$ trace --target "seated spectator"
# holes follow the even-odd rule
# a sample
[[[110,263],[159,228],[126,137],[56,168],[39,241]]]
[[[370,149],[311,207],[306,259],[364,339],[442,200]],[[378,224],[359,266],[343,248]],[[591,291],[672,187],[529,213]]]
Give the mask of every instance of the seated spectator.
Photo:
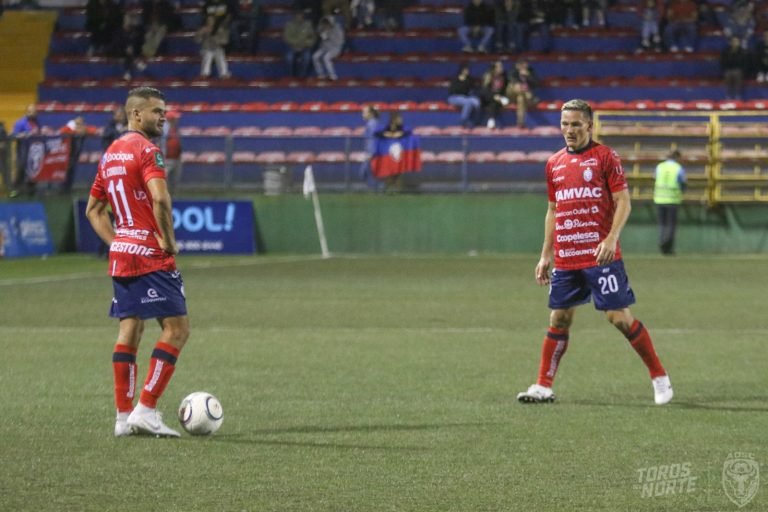
[[[743,98],[743,93],[744,79],[747,73],[749,64],[749,56],[742,46],[741,41],[738,37],[732,36],[729,40],[729,45],[722,51],[721,58],[721,68],[723,75],[726,91],[726,99],[739,100]]]
[[[210,15],[205,18],[205,22],[196,34],[196,40],[200,43],[202,60],[200,76],[204,78],[210,78],[212,70],[212,64],[215,62],[219,78],[226,79],[231,77],[226,59],[225,46],[228,42],[230,36],[228,20],[226,18],[220,19],[213,15]]]
[[[123,24],[119,29],[115,30],[111,37],[110,42],[106,49],[106,53],[108,57],[118,58],[122,61],[123,73],[124,80],[131,80],[135,73],[144,70],[146,66],[141,57],[141,50],[144,40],[144,31],[139,18],[134,12],[129,12],[124,15]]]
[[[737,37],[740,41],[743,49],[751,49],[756,24],[753,10],[755,5],[751,2],[745,3],[737,3],[731,6],[723,28],[723,32],[727,40],[733,37]]]
[[[182,27],[181,18],[175,11],[174,5],[168,0],[142,0],[142,23],[146,30],[143,44],[141,52],[144,59],[149,59],[153,58],[158,54],[167,34],[178,30]]]
[[[345,40],[345,35],[343,29],[335,20],[333,16],[325,16],[320,21],[317,32],[320,39],[320,43],[318,48],[315,52],[312,57],[314,68],[318,78],[323,79],[328,78],[334,81],[338,79],[334,66],[333,61],[342,51]]]
[[[375,0],[352,0],[350,6],[353,18],[356,22],[356,26],[360,28],[369,28],[373,26],[374,22],[374,17],[376,10],[376,5]]]
[[[508,51],[515,51],[517,48],[518,34],[521,29],[518,19],[520,14],[522,0],[495,0],[495,25],[496,47],[497,52]]]
[[[506,95],[508,81],[506,72],[503,62],[497,61],[491,65],[489,70],[484,74],[481,87],[480,95],[483,108],[487,116],[487,127],[492,129],[501,125],[501,113],[504,107],[509,104],[509,99]]]
[[[295,77],[306,78],[309,74],[311,62],[311,52],[317,39],[314,28],[310,20],[306,18],[303,11],[296,11],[295,15],[286,24],[283,31],[283,41],[287,44],[286,59],[290,75]]]
[[[557,8],[550,9],[549,16],[552,28],[568,27],[576,29],[581,26],[583,17],[582,0],[560,0],[559,4],[555,6]]]
[[[403,10],[406,3],[412,3],[414,0],[388,0],[381,2],[379,2],[380,6],[378,9],[382,19],[383,29],[390,31],[395,31],[400,29],[403,25]]]
[[[77,116],[60,129],[59,133],[67,136],[64,141],[69,144],[69,158],[65,178],[63,182],[61,191],[64,193],[70,193],[74,179],[76,169],[85,141],[87,135],[95,135],[99,130],[95,127],[86,125],[83,116]]]
[[[666,10],[665,17],[667,24],[664,30],[664,41],[668,50],[672,52],[678,52],[681,48],[685,51],[690,53],[694,51],[697,44],[697,33],[698,9],[696,3],[692,0],[670,0]]]
[[[494,10],[482,0],[470,0],[470,3],[465,7],[463,24],[458,30],[458,34],[463,46],[462,51],[467,52],[471,52],[475,51],[472,41],[472,39],[479,39],[477,46],[477,51],[484,53],[488,51],[488,46],[494,33]]]
[[[113,34],[117,32],[123,24],[123,11],[122,6],[110,0],[88,0],[86,7],[85,29],[90,33],[90,45],[88,51],[88,55],[103,55],[106,51],[113,37]]]
[[[585,27],[589,26],[594,18],[595,26],[605,27],[606,23],[606,16],[607,0],[582,0],[582,23]]]
[[[701,28],[705,28],[720,29],[720,24],[717,15],[713,7],[708,0],[696,0],[698,11],[698,26]]]
[[[663,7],[663,0],[640,0],[641,30],[641,41],[640,46],[636,52],[639,53],[652,50],[657,52],[661,51],[660,23]]]
[[[519,20],[521,29],[519,44],[517,48],[518,52],[528,51],[530,44],[530,36],[536,32],[541,39],[541,51],[547,53],[551,50],[552,42],[550,27],[550,12],[547,0],[525,0],[522,4]]]
[[[762,37],[758,42],[754,53],[754,65],[756,73],[756,78],[759,83],[765,83],[768,79],[768,30],[763,32]]]
[[[461,122],[462,126],[469,128],[473,127],[478,120],[481,102],[475,91],[476,87],[475,81],[471,76],[468,64],[462,64],[459,68],[458,74],[452,79],[449,88],[449,95],[446,101],[451,105],[461,109]]]
[[[35,189],[35,184],[27,176],[27,158],[29,147],[28,137],[37,135],[41,132],[41,127],[38,121],[36,105],[31,104],[26,107],[24,116],[15,122],[10,137],[17,139],[16,150],[16,165],[11,182],[12,188],[10,193],[10,197],[16,197],[21,194],[34,195]]]
[[[126,113],[124,107],[120,106],[116,108],[107,124],[102,130],[101,146],[103,151],[106,151],[110,144],[128,130]]]
[[[343,26],[344,30],[349,30],[352,25],[352,13],[350,5],[350,0],[322,0],[322,13],[324,17],[332,16],[337,14],[340,15],[343,22]]]
[[[524,128],[527,111],[538,102],[535,92],[539,82],[534,71],[530,66],[527,60],[519,59],[515,65],[515,67],[510,74],[510,82],[507,92],[507,96],[516,104],[516,125],[520,128]]]

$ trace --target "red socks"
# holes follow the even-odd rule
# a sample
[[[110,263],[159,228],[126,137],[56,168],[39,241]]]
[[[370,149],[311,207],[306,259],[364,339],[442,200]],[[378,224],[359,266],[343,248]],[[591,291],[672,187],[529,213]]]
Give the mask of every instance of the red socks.
[[[541,359],[538,379],[537,383],[542,386],[551,388],[560,360],[566,351],[568,344],[568,330],[550,327],[544,340],[542,347]]]
[[[137,349],[132,347],[120,344],[116,344],[113,351],[112,362],[114,377],[114,390],[116,407],[118,412],[131,412],[133,408],[133,400],[135,393],[137,371],[136,358]]]
[[[656,353],[650,336],[647,330],[639,320],[635,320],[630,329],[630,333],[626,336],[632,347],[642,359],[648,369],[652,379],[658,377],[666,375],[666,372],[659,359]]]
[[[150,361],[150,366],[144,386],[140,396],[140,403],[150,408],[155,408],[158,400],[162,394],[170,380],[175,370],[175,364],[179,354],[180,350],[173,346],[162,342],[157,342]]]

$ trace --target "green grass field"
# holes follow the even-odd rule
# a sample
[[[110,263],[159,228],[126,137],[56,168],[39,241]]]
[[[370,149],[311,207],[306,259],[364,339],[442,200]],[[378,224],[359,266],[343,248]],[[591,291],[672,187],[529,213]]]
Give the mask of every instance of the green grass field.
[[[226,418],[220,431],[210,438],[114,438],[110,360],[117,327],[106,315],[112,290],[104,262],[83,256],[0,262],[0,383],[2,390],[0,429],[0,511],[458,511],[739,511],[722,490],[723,465],[730,453],[750,453],[765,470],[767,401],[765,286],[768,262],[762,257],[627,257],[626,264],[639,302],[632,310],[648,327],[675,386],[676,398],[668,407],[654,406],[647,371],[623,338],[590,305],[579,309],[556,384],[558,404],[523,407],[513,397],[534,381],[547,318],[546,291],[533,283],[534,255],[462,257],[348,257],[325,260],[305,257],[181,258],[193,332],[160,406],[172,427],[178,402],[190,391],[209,390],[222,400]],[[141,380],[159,328],[150,324],[139,356]],[[768,510],[768,484],[764,484],[743,510]],[[661,495],[647,496],[647,474]]]

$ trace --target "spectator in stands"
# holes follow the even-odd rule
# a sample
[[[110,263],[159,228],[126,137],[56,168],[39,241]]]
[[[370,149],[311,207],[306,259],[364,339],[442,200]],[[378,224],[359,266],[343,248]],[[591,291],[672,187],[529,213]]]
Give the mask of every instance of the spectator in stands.
[[[375,0],[352,0],[350,6],[354,20],[356,20],[356,26],[360,28],[369,28],[373,26],[374,22],[374,17],[376,10],[376,5]]]
[[[501,125],[501,114],[505,106],[509,105],[509,99],[506,95],[508,81],[507,74],[502,61],[498,60],[492,64],[490,68],[483,76],[480,94],[481,102],[486,113],[487,117],[487,127],[492,129]]]
[[[463,25],[457,29],[460,40],[463,44],[462,52],[471,52],[475,51],[472,41],[474,39],[479,39],[477,46],[477,51],[484,53],[488,51],[488,46],[494,33],[494,9],[482,0],[470,0],[470,3],[465,7],[464,12]]]
[[[322,0],[322,13],[324,17],[332,16],[337,14],[342,17],[344,30],[348,30],[351,28],[352,20],[352,13],[350,4],[350,0]]]
[[[202,59],[201,66],[201,77],[207,78],[211,77],[212,65],[215,62],[219,78],[226,79],[231,77],[226,59],[225,46],[228,42],[230,36],[228,20],[219,18],[213,15],[205,17],[205,23],[198,31],[196,35],[196,40],[200,43]]]
[[[381,130],[379,118],[380,114],[377,108],[372,105],[365,105],[362,110],[362,117],[365,124],[364,133],[364,141],[365,145],[364,150],[365,155],[359,169],[359,175],[361,179],[369,181],[367,182],[374,188],[376,183],[372,178],[370,170],[370,162],[376,148],[375,134]]]
[[[345,40],[344,30],[335,20],[334,16],[325,16],[320,21],[317,32],[320,39],[319,47],[315,52],[312,57],[314,68],[318,78],[323,79],[329,78],[334,81],[338,79],[334,66],[333,60],[342,52]]]
[[[756,24],[754,14],[754,4],[751,2],[733,4],[729,10],[723,29],[723,32],[727,40],[733,37],[737,37],[740,41],[743,49],[747,50],[751,49]]]
[[[304,11],[307,15],[308,19],[312,22],[313,26],[317,25],[322,16],[322,3],[316,0],[294,0],[292,4],[293,9]]]
[[[305,78],[309,75],[311,60],[311,52],[317,39],[313,25],[305,16],[303,11],[297,11],[294,15],[286,24],[283,31],[283,41],[287,44],[286,59],[290,75],[294,77]]]
[[[595,25],[601,27],[605,27],[606,23],[606,18],[607,0],[582,0],[582,22],[583,26],[588,27],[594,18]]]
[[[128,130],[126,112],[122,106],[118,106],[114,111],[112,116],[105,127],[102,130],[102,136],[101,140],[102,150],[106,151],[110,144]]]
[[[539,85],[539,81],[534,71],[527,60],[521,59],[516,62],[515,67],[510,74],[510,82],[508,87],[507,96],[516,104],[516,125],[520,128],[524,128],[527,111],[538,103],[538,99],[535,92]]]
[[[69,145],[69,160],[64,181],[62,185],[61,191],[67,195],[71,190],[80,156],[82,151],[85,140],[88,135],[95,135],[98,131],[95,127],[87,126],[82,116],[77,116],[60,129],[59,133],[66,136],[65,140]]]
[[[145,28],[144,44],[142,46],[141,52],[144,59],[149,59],[153,58],[158,54],[167,34],[179,30],[182,26],[181,20],[180,16],[176,13],[174,5],[168,0],[142,0],[142,24]]]
[[[665,160],[657,165],[655,170],[654,199],[658,213],[659,247],[663,255],[674,255],[674,246],[677,221],[677,210],[682,201],[682,194],[686,187],[686,176],[684,168],[679,162],[681,158],[681,152],[674,148],[667,156]]]
[[[381,3],[380,1],[378,9],[381,15],[384,30],[395,31],[400,29],[403,25],[403,10],[406,4],[413,3],[413,0],[387,0]]]
[[[669,0],[665,15],[666,22],[666,26],[664,30],[664,39],[667,49],[672,52],[678,52],[681,48],[686,52],[690,53],[694,51],[697,45],[698,17],[698,8],[696,4],[693,0]]]
[[[124,15],[122,26],[112,34],[111,40],[107,48],[107,55],[114,58],[118,58],[122,61],[123,71],[123,78],[126,80],[131,80],[133,75],[144,70],[146,66],[141,57],[141,50],[144,39],[144,31],[139,18],[135,13],[129,12]]]
[[[571,28],[576,29],[581,27],[583,15],[582,0],[560,0],[557,5],[550,4],[551,8],[549,11],[549,20],[552,28],[558,28],[567,26]]]
[[[640,46],[636,52],[639,53],[652,50],[656,52],[661,52],[660,22],[663,10],[663,0],[641,0],[641,7],[640,11],[641,19],[641,41]]]
[[[88,0],[86,7],[86,13],[85,28],[90,34],[90,45],[88,51],[88,55],[99,55],[104,53],[109,45],[115,33],[119,30],[123,23],[123,10],[121,4],[114,3],[112,0]]]
[[[514,51],[517,49],[518,35],[520,28],[518,19],[520,14],[522,0],[495,0],[495,13],[494,18],[495,22],[496,52],[509,51]]]
[[[550,27],[550,13],[549,6],[546,0],[523,0],[519,19],[521,31],[518,47],[518,52],[528,51],[530,44],[530,38],[533,33],[537,33],[541,40],[541,51],[547,53],[551,50],[552,42]]]
[[[714,9],[708,0],[696,0],[698,11],[698,26],[701,28],[709,28],[718,29],[720,28],[720,24]]]
[[[449,88],[449,95],[446,101],[451,105],[461,109],[461,122],[462,126],[469,128],[473,127],[478,120],[480,110],[481,102],[476,92],[476,84],[474,79],[471,75],[469,66],[465,63],[460,65],[457,75],[451,81]]]
[[[31,104],[26,107],[24,116],[16,121],[10,136],[17,140],[16,149],[16,167],[14,175],[11,181],[12,186],[10,196],[15,197],[23,193],[33,195],[35,190],[35,186],[33,182],[27,180],[26,170],[27,156],[29,146],[28,137],[40,134],[41,127],[38,122],[36,105]]]
[[[181,138],[178,125],[181,114],[178,110],[170,110],[166,112],[166,122],[163,128],[163,133],[160,143],[161,151],[165,158],[166,178],[170,192],[174,192],[180,181],[182,169],[182,151]]]
[[[759,83],[765,83],[768,79],[768,30],[764,30],[762,37],[758,42],[754,54],[754,65],[756,73],[756,78]]]
[[[735,100],[739,100],[743,98],[744,80],[748,72],[750,62],[749,55],[742,46],[740,37],[732,36],[729,40],[729,45],[721,52],[721,66],[726,92],[727,99]]]

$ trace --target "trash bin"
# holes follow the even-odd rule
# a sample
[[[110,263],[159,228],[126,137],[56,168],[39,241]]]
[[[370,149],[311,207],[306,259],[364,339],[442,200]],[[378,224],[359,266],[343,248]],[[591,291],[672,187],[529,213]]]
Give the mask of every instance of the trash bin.
[[[285,166],[279,166],[275,167],[267,167],[263,173],[264,185],[264,191],[265,195],[281,195],[286,193],[290,190],[291,184],[291,174]]]

